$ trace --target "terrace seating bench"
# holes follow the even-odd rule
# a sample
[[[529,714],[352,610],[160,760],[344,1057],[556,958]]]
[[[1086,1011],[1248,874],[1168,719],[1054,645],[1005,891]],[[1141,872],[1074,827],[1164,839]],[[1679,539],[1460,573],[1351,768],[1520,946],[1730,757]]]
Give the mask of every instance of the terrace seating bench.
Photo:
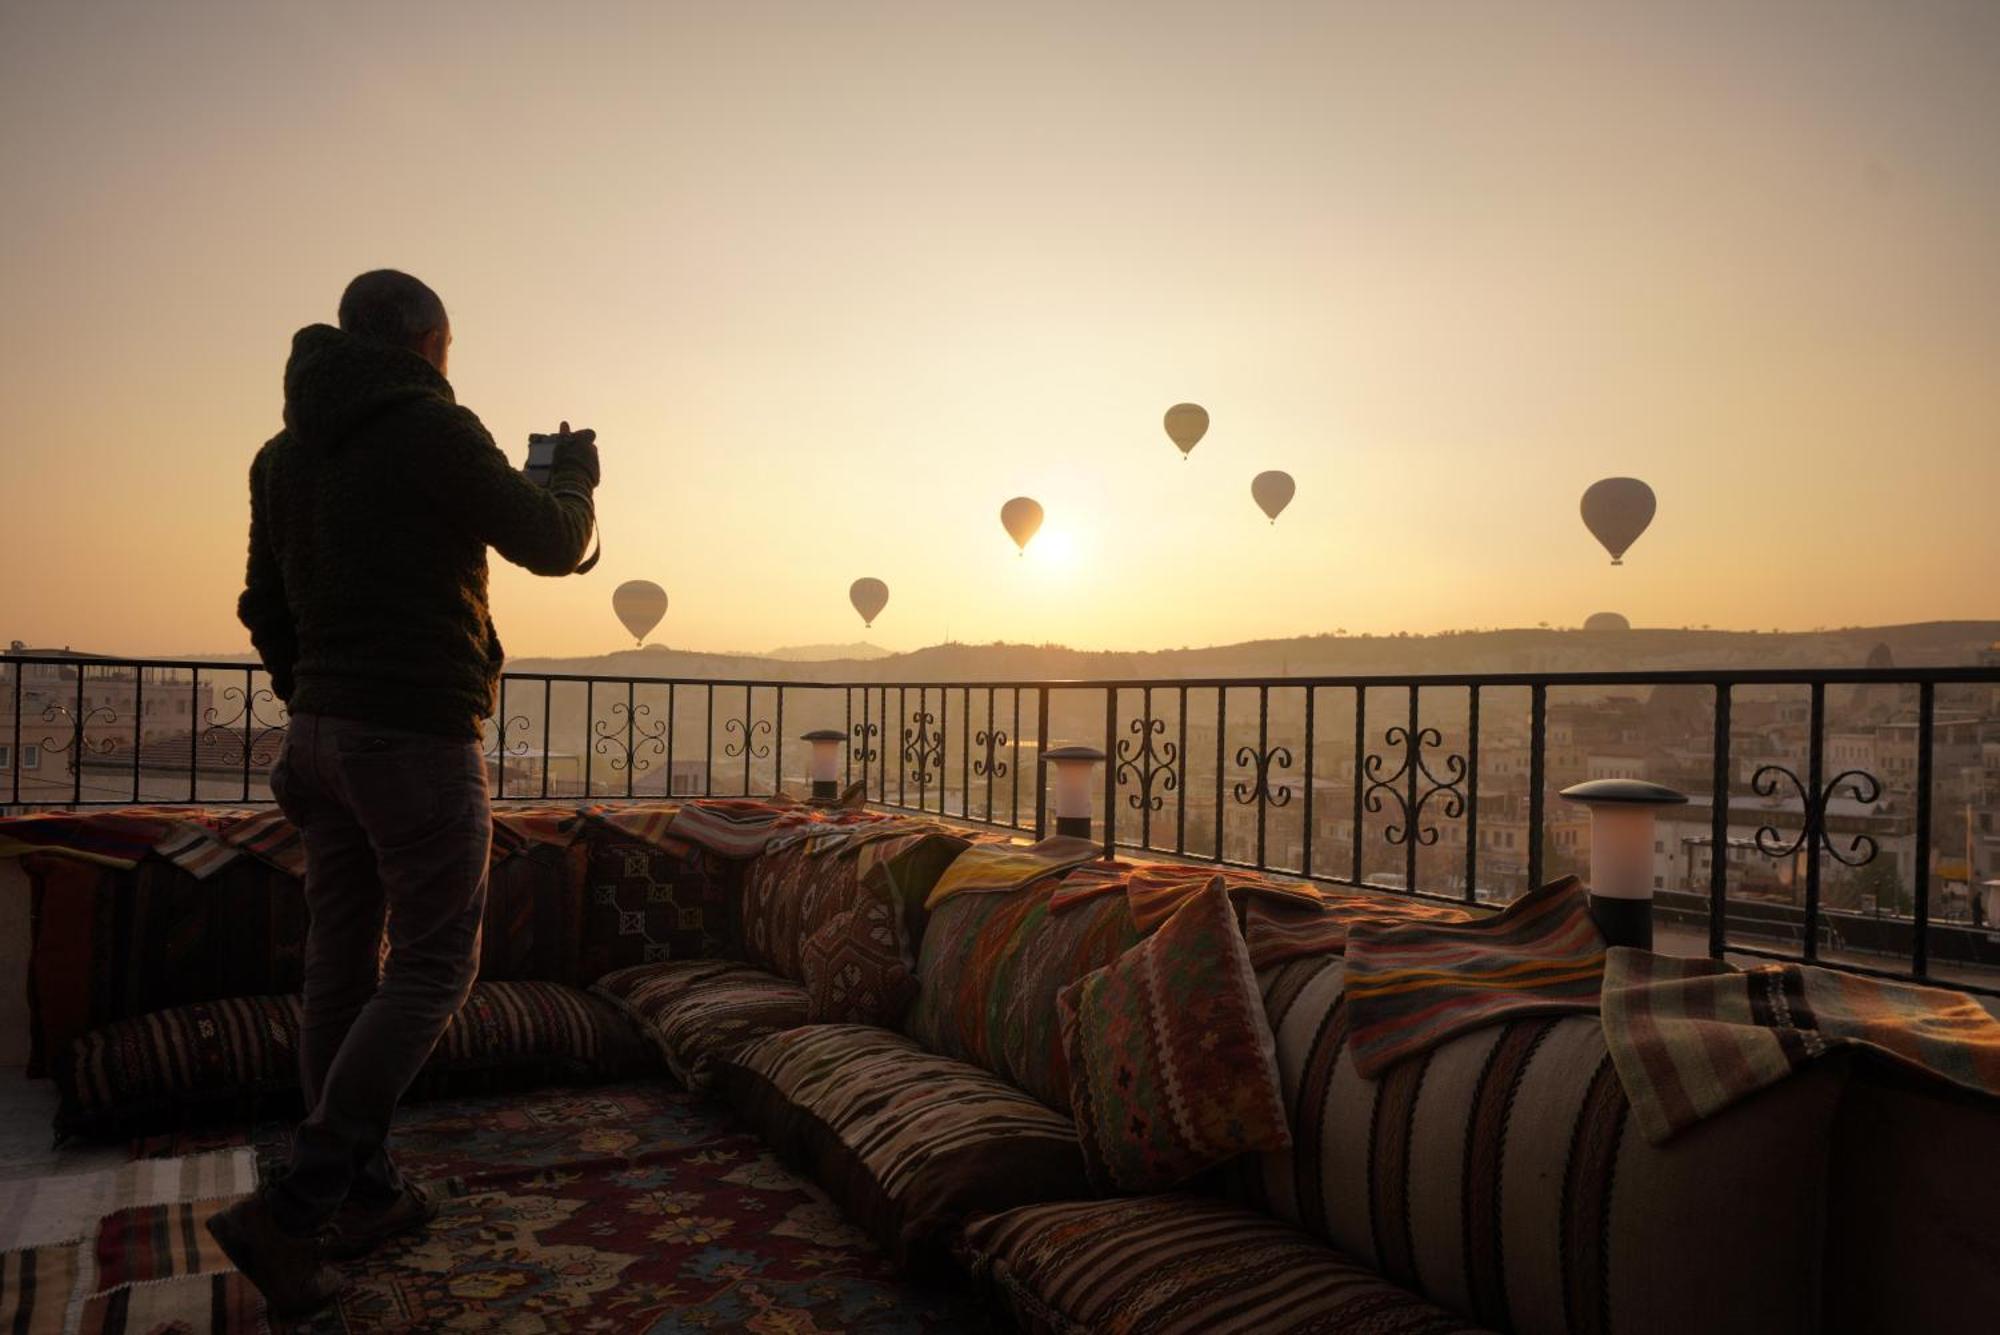
[[[623,1077],[642,1067],[725,1100],[788,1162],[806,1171],[904,1268],[976,1283],[1026,1331],[1512,1331],[1527,1335],[1990,1330],[2000,1307],[2000,1108],[1855,1056],[1832,1056],[1661,1143],[1640,1135],[1595,1015],[1520,1015],[1462,1034],[1367,1078],[1355,1067],[1341,953],[1307,953],[1248,972],[1249,1022],[1168,1034],[1190,1016],[1230,1016],[1202,990],[1225,987],[1242,945],[1188,924],[1209,891],[1144,929],[1118,878],[1132,867],[1080,861],[1011,886],[974,882],[940,895],[993,838],[897,818],[865,839],[799,836],[728,858],[684,842],[587,828],[570,848],[527,852],[497,867],[487,946],[489,1020],[468,1022],[435,1076],[492,1082]],[[205,934],[286,941],[301,928],[282,874],[249,865],[193,902],[157,870],[139,874],[37,861],[31,991],[43,1065],[64,1083],[66,1127],[81,1134],[123,1129],[186,1107],[155,1059],[140,1077],[118,1067],[139,1018],[157,1035],[195,1010],[255,1006],[267,1022],[287,986],[283,945],[265,951],[258,977],[203,968]],[[127,916],[171,905],[200,916],[170,978],[95,952]],[[204,1049],[211,1084],[188,1095],[219,1104],[281,1091],[284,1053]],[[1161,1103],[1116,1098],[1123,1061],[1158,1075]],[[1161,1010],[1118,1004],[1165,979],[1192,980]],[[77,926],[55,897],[90,898],[99,922]],[[1255,1127],[1264,1083],[1276,1124]],[[1228,1154],[1232,1134],[1260,1146]]]

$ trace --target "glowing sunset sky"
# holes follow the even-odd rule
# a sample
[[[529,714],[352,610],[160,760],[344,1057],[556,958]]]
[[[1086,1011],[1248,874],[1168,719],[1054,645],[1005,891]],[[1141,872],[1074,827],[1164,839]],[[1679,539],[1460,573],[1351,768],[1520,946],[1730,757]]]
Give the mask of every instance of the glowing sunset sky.
[[[847,584],[879,575],[893,594],[870,639],[898,648],[954,637],[1151,648],[1313,632],[1559,623],[1612,607],[1642,625],[1805,626],[1996,615],[2000,532],[2000,6],[1984,3],[1589,3],[1288,6],[9,4],[0,9],[0,402],[6,409],[0,636],[124,653],[238,650],[248,459],[279,422],[281,367],[293,329],[325,319],[355,271],[393,265],[427,279],[454,314],[453,385],[512,455],[562,416],[600,432],[605,561],[591,576],[554,583],[495,565],[495,619],[514,654],[589,653],[629,644],[608,609],[617,582],[656,578],[674,599],[656,640],[719,650],[861,638]],[[1615,570],[1576,518],[1583,487],[1617,473],[1652,481],[1661,517]],[[1175,401],[1205,403],[1215,424],[1185,465],[1159,425]],[[1016,493],[1041,499],[1048,528],[1023,561],[996,518]],[[1251,504],[1252,475],[1287,468],[1299,495],[1275,528]]]

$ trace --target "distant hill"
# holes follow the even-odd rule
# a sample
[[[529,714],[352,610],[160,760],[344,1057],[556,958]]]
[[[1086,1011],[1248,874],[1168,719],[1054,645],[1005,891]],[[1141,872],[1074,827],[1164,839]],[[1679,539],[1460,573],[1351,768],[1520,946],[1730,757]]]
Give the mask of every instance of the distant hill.
[[[781,647],[756,656],[779,661],[814,662],[871,660],[892,656],[892,651],[864,641],[844,644],[821,644]]]
[[[744,677],[797,681],[977,681],[1438,673],[1551,672],[1773,667],[1856,668],[1879,662],[1883,646],[1895,666],[1975,665],[1981,649],[2000,641],[2000,620],[1925,623],[1798,632],[1641,628],[1603,631],[1539,628],[1381,636],[1323,635],[1145,652],[1082,651],[1058,645],[948,643],[902,653],[859,654],[866,646],[831,646],[850,655],[831,659],[796,657],[697,653],[656,645],[589,658],[510,659],[510,671],[694,679]]]

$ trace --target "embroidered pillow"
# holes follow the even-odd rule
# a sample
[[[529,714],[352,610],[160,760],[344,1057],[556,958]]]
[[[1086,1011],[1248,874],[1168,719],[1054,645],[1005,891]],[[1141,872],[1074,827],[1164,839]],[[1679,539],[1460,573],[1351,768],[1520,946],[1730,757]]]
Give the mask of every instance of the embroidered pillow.
[[[808,1023],[846,1023],[896,1027],[916,992],[917,980],[900,915],[886,898],[871,893],[855,907],[835,915],[802,943],[801,958],[808,1003]]]
[[[1072,1107],[1093,1181],[1101,1190],[1161,1191],[1244,1153],[1287,1148],[1290,1142],[1272,1035],[1234,911],[1220,877],[1182,907],[1150,938],[1057,994],[1063,1038],[1069,1061]]]

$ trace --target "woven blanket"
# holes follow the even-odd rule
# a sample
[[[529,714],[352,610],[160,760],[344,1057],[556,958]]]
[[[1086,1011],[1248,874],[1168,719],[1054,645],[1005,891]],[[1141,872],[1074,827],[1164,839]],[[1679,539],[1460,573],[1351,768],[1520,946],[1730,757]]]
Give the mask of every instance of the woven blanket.
[[[1296,959],[1345,952],[1350,931],[1360,924],[1388,926],[1418,922],[1462,923],[1475,919],[1468,909],[1384,893],[1320,886],[1317,906],[1256,898],[1246,908],[1245,938],[1253,965],[1259,972]]]
[[[1607,1046],[1643,1133],[1655,1143],[1783,1078],[1820,1055],[1841,1046],[1859,1048],[1965,1089],[2000,1097],[2000,1023],[1963,993],[1882,980],[1812,966],[1775,963],[1745,971],[1719,960],[1670,957],[1620,947],[1609,952],[1602,1005]]]
[[[762,854],[773,835],[790,828],[811,823],[815,810],[781,794],[768,798],[703,798],[683,804],[667,826],[671,834],[727,858],[746,859]],[[623,813],[607,813],[606,820],[617,828],[626,829],[619,821]],[[627,828],[627,832],[652,841],[649,836]]]
[[[1372,1079],[1400,1059],[1428,1049],[1469,1030],[1528,1015],[1597,1011],[1606,946],[1589,912],[1588,895],[1578,878],[1568,877],[1527,894],[1490,919],[1468,923],[1355,924],[1348,939],[1346,993],[1351,1025],[1349,1045],[1359,1074]]]
[[[931,910],[955,895],[969,893],[1004,893],[1099,859],[1100,847],[1092,841],[1068,836],[1055,836],[1029,846],[1011,841],[977,845],[964,851],[944,872],[926,899],[925,908]]]
[[[100,1170],[0,1181],[0,1250],[84,1240],[101,1218],[131,1207],[238,1196],[253,1190],[257,1182],[255,1154],[246,1147],[176,1158],[139,1160]]]
[[[115,809],[40,813],[0,819],[0,858],[40,850],[114,868],[129,869],[148,855],[158,853],[201,875],[218,830],[253,813],[244,810],[175,806],[134,806]]]

